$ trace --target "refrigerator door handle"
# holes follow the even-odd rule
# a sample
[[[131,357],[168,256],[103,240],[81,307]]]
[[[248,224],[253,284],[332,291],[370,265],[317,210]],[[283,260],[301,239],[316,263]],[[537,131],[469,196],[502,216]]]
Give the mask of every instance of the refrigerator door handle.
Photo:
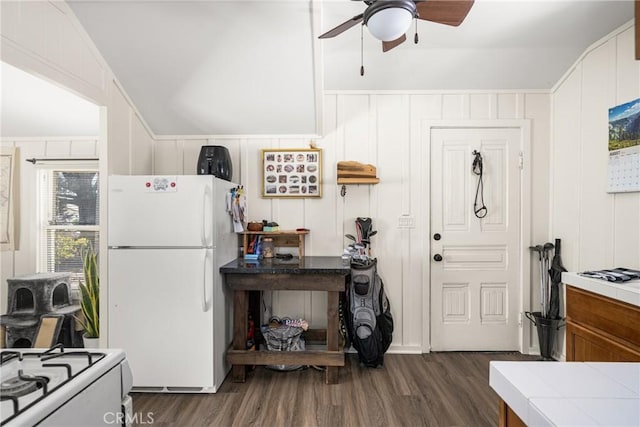
[[[207,232],[207,224],[211,222],[208,221],[206,209],[207,205],[207,198],[212,199],[209,186],[205,186],[203,191],[202,204],[202,215],[201,234],[201,238],[203,247],[209,247],[209,236]]]
[[[204,254],[203,267],[203,274],[202,281],[203,289],[202,310],[203,312],[207,312],[207,285],[206,287],[207,281],[207,258],[208,252],[205,248]]]

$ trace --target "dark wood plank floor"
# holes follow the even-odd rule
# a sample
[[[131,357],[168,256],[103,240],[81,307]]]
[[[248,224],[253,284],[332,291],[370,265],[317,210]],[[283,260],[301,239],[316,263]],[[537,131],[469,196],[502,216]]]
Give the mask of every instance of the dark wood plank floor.
[[[489,386],[489,360],[538,360],[538,358],[514,353],[447,352],[416,355],[386,354],[384,369],[372,369],[359,366],[357,355],[348,354],[346,367],[340,369],[339,385],[324,385],[324,373],[312,368],[293,372],[278,372],[259,367],[248,375],[246,383],[232,383],[228,378],[217,394],[133,394],[135,419],[140,426],[296,426],[497,426],[498,420],[497,396]]]

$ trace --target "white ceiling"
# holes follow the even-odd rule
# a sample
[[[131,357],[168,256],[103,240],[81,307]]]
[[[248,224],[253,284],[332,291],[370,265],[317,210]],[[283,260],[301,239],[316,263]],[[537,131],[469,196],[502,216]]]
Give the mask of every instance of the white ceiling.
[[[192,134],[299,134],[315,132],[315,110],[311,15],[309,1],[71,1],[70,5],[155,134],[187,135]]]
[[[364,10],[366,6],[362,1],[336,0],[290,0],[268,1],[220,0],[198,1],[99,0],[81,1],[71,0],[70,6],[155,134],[181,135],[250,134],[315,134],[315,79],[320,78],[325,90],[461,90],[550,89],[588,46],[633,18],[633,0],[477,0],[464,23],[456,28],[424,21],[418,23],[420,44],[413,44],[413,25],[405,43],[389,52],[382,54],[380,44],[364,30],[364,77],[360,76],[360,26],[354,27],[334,39],[318,40],[317,36]],[[6,107],[4,88],[12,85],[3,77],[3,111]]]
[[[99,107],[87,101],[56,85],[0,61],[0,89],[1,94],[0,113],[0,136],[8,138],[13,137],[56,137],[87,136],[96,137],[99,133]]]
[[[364,31],[364,54],[365,76],[360,78],[360,27],[354,27],[336,38],[323,40],[325,88],[332,89],[404,90],[409,89],[437,90],[532,89],[550,89],[590,45],[633,18],[633,1],[593,0],[476,0],[465,21],[458,28],[425,21],[418,21],[419,44],[413,42],[414,26],[408,31],[406,43],[386,53],[381,52],[381,43]],[[364,10],[363,2],[344,1],[326,2],[323,11],[323,32]]]

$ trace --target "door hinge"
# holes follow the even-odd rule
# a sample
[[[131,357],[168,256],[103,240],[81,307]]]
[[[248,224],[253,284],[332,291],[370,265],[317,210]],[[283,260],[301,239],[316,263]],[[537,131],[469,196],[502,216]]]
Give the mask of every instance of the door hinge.
[[[523,325],[524,316],[524,313],[522,312],[520,312],[518,318],[518,325],[521,329]]]
[[[520,152],[519,155],[519,169],[522,170],[524,166],[524,157],[523,152]]]

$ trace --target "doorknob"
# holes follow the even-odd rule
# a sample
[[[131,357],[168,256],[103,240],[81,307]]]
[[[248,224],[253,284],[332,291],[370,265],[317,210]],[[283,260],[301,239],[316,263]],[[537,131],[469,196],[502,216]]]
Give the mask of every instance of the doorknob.
[[[435,254],[433,258],[436,262],[438,262],[442,261],[443,258],[442,257],[440,254]]]
[[[435,239],[433,240],[439,241],[441,239],[441,235],[439,233],[435,233],[433,237]]]

